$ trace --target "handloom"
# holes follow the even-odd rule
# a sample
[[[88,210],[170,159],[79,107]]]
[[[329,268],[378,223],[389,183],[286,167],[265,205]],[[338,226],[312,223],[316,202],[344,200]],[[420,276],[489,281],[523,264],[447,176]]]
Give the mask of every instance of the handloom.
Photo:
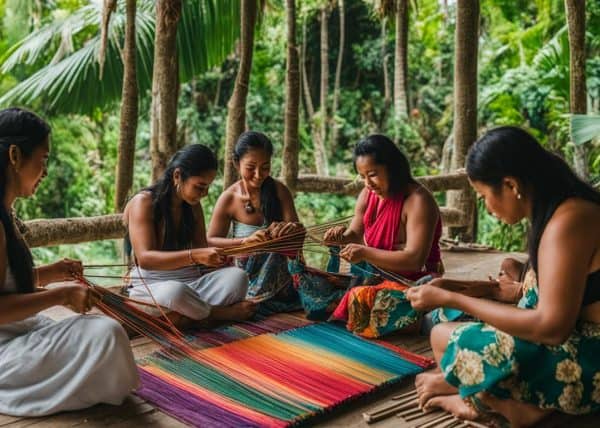
[[[413,354],[392,345],[364,340],[333,324],[319,323],[279,333],[264,334],[216,347],[194,351],[190,356],[180,357],[162,349],[140,361],[141,386],[137,394],[171,415],[187,423],[197,426],[260,426],[281,427],[295,425],[317,416],[349,400],[371,392],[379,387],[397,382],[406,376],[416,374],[434,364],[431,359]]]

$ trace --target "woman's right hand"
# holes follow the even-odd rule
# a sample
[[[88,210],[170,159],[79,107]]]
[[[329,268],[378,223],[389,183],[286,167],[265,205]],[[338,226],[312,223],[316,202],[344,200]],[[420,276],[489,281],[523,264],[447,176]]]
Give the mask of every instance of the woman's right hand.
[[[56,289],[63,294],[63,305],[79,313],[85,313],[90,310],[94,303],[92,295],[88,287],[81,285],[67,285]]]
[[[344,240],[344,234],[347,229],[346,226],[334,226],[326,231],[323,236],[323,240],[326,242],[338,242],[342,243]]]
[[[192,250],[193,259],[196,263],[204,265],[210,267],[217,267],[221,266],[225,264],[227,259],[226,256],[221,253],[221,249],[214,247],[207,247],[205,248],[200,248]]]

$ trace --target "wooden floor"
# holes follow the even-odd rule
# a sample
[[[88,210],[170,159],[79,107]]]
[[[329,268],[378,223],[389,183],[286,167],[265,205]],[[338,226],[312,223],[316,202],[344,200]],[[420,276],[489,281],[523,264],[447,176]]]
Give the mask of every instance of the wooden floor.
[[[0,415],[0,427],[29,427],[52,428],[75,427],[184,427],[182,423],[157,410],[139,398],[131,395],[122,406],[99,405],[86,410],[39,418],[18,418]],[[395,395],[408,391],[413,388],[413,379],[411,378],[388,389],[353,402],[323,418],[320,422],[310,426],[350,428],[360,427],[389,428],[406,428],[416,426],[414,422],[407,422],[400,418],[394,416],[369,425],[363,419],[362,413],[384,406]],[[524,254],[509,254],[497,252],[443,252],[448,278],[481,279],[497,272],[501,261],[504,257],[511,256],[522,259]],[[600,414],[585,417],[573,418],[554,416],[540,426],[546,427],[600,427]],[[409,336],[395,336],[386,339],[391,342],[421,354],[432,356],[427,337]],[[136,357],[144,356],[156,349],[154,345],[145,339],[133,339],[132,348]],[[48,311],[48,315],[58,318],[70,315],[63,308],[53,308]],[[417,421],[422,424],[425,419]]]

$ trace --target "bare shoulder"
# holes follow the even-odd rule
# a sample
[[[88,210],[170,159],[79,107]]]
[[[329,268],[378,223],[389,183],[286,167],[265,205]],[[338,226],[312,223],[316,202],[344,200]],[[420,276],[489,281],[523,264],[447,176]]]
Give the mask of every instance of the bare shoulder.
[[[149,191],[140,192],[130,199],[125,208],[123,214],[123,220],[125,224],[129,224],[129,219],[133,217],[138,219],[141,218],[151,217],[152,213],[152,197]]]
[[[291,192],[287,186],[282,182],[277,179],[273,178],[275,185],[277,194],[280,199],[283,197],[291,197]]]
[[[571,233],[582,234],[600,241],[600,204],[595,203],[578,198],[571,198],[559,205],[547,224],[545,232],[561,234],[569,234]]]
[[[409,195],[405,200],[405,205],[408,211],[413,211],[439,213],[439,208],[435,199],[431,193],[428,189],[421,185],[415,185],[411,191]]]

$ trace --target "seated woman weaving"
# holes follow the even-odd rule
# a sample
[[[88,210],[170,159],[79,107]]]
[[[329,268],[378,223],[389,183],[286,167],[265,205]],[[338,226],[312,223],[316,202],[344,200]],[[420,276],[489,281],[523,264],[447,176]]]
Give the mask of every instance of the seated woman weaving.
[[[235,267],[215,269],[224,265],[227,258],[216,248],[207,246],[204,218],[200,199],[207,195],[209,186],[215,178],[217,170],[217,159],[210,149],[200,144],[194,144],[181,149],[174,155],[160,179],[153,185],[134,196],[126,206],[123,216],[137,265],[130,272],[131,282],[129,293],[131,298],[161,305],[172,311],[168,316],[180,326],[208,318],[215,319],[240,320],[248,318],[255,310],[255,304],[244,300],[249,279],[244,271]]]
[[[473,419],[483,412],[493,412],[501,415],[515,426],[529,426],[535,424],[552,410],[573,414],[589,413],[600,409],[600,252],[600,193],[579,179],[562,159],[547,151],[528,133],[516,127],[501,127],[490,131],[474,144],[467,157],[467,172],[473,188],[484,198],[487,210],[506,223],[513,224],[526,217],[531,225],[528,248],[531,268],[524,281],[521,293],[513,293],[513,304],[473,297],[429,284],[408,291],[407,296],[414,308],[424,310],[442,305],[459,309],[478,318],[481,322],[441,324],[435,327],[431,335],[432,348],[441,371],[421,375],[416,381],[421,405],[427,408],[441,407],[462,418]]]
[[[105,316],[91,315],[75,316],[56,322],[38,312],[56,305],[63,305],[81,313],[87,312],[93,303],[89,289],[81,284],[63,285],[50,289],[40,288],[51,282],[71,281],[82,274],[82,265],[79,261],[65,260],[46,266],[34,267],[31,254],[16,223],[12,208],[15,198],[32,196],[47,173],[47,164],[50,147],[50,126],[32,112],[14,108],[0,111],[0,268],[0,395],[0,413],[18,416],[39,416],[84,408],[100,403],[120,404],[138,384],[137,370],[126,333],[117,322]]]
[[[211,245],[227,248],[237,247],[243,252],[243,247],[264,243],[266,248],[275,247],[280,251],[246,255],[236,258],[236,264],[246,270],[250,279],[248,298],[273,295],[271,299],[261,304],[260,309],[267,312],[281,312],[304,308],[309,319],[326,318],[325,308],[341,297],[342,291],[334,287],[323,277],[315,273],[308,274],[299,252],[304,238],[304,228],[298,222],[298,218],[290,191],[285,185],[270,176],[273,147],[267,136],[258,132],[245,132],[239,137],[234,150],[234,163],[242,179],[225,190],[216,203],[208,231],[208,240]],[[276,244],[272,243],[272,239],[277,239]]]
[[[249,131],[240,135],[235,146],[233,156],[234,164],[241,178],[222,193],[215,206],[208,230],[208,241],[210,245],[223,248],[242,247],[267,241],[289,235],[298,235],[301,240],[302,227],[298,222],[298,218],[291,193],[285,185],[270,176],[273,147],[267,136],[259,132]],[[255,298],[268,295],[273,295],[259,306],[262,311],[279,312],[301,309],[298,294],[293,286],[291,276],[287,268],[287,256],[281,252],[268,252],[260,254],[239,256],[235,260],[236,265],[246,271],[249,276],[248,298]],[[286,243],[278,245],[284,251]]]
[[[354,271],[364,276],[380,276],[379,285],[355,287],[347,293],[334,313],[334,318],[345,319],[350,330],[368,337],[376,337],[414,324],[420,318],[405,299],[406,284],[398,283],[399,276],[412,280],[443,273],[439,244],[442,228],[438,206],[430,192],[412,178],[407,159],[389,138],[382,135],[371,135],[358,143],[354,150],[354,165],[365,185],[358,198],[354,216],[349,227],[338,226],[326,231],[324,240],[332,244],[343,245],[339,255],[354,265]]]

